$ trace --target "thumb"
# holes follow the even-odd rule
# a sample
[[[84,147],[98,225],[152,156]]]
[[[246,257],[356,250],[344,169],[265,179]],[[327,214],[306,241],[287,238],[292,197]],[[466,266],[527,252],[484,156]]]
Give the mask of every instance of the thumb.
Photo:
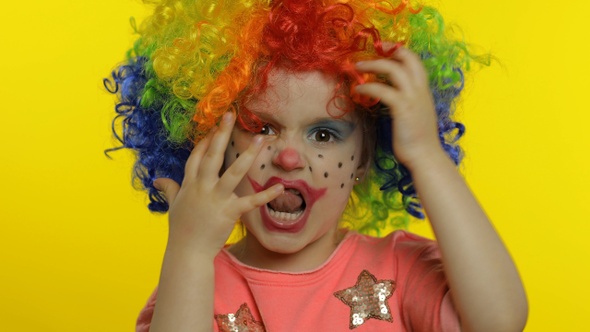
[[[176,196],[180,189],[180,185],[172,179],[168,178],[159,178],[154,180],[153,184],[156,189],[163,192],[169,206],[174,202]]]

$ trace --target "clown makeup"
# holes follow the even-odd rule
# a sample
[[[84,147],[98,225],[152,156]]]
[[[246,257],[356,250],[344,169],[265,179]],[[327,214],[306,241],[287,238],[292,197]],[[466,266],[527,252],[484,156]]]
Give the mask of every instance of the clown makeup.
[[[265,189],[277,183],[283,183],[286,189],[282,195],[265,205],[242,216],[242,221],[248,230],[246,242],[268,251],[289,254],[296,253],[317,241],[333,244],[334,233],[349,198],[355,176],[362,176],[365,167],[359,163],[363,140],[362,128],[354,111],[335,119],[331,114],[342,113],[333,98],[337,83],[318,72],[290,74],[280,71],[269,75],[269,89],[246,105],[248,110],[263,123],[256,132],[243,128],[235,127],[225,157],[226,167],[233,162],[240,153],[246,150],[252,137],[258,133],[269,137],[254,163],[234,192],[239,196],[248,195]]]

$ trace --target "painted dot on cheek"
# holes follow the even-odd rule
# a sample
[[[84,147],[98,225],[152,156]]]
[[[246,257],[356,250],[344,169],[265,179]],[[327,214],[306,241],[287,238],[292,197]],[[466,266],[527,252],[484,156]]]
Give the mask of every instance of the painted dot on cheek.
[[[241,155],[239,153],[236,153],[236,158],[237,158]]]
[[[265,164],[262,164],[260,167],[261,171],[262,170],[265,168]]]
[[[310,165],[309,168],[310,172],[312,172],[312,167]]]
[[[235,144],[235,143],[232,139],[231,144],[232,148]]]
[[[354,155],[351,156],[351,161],[354,161]]]
[[[353,175],[355,174],[351,173],[350,178],[351,179],[355,176]]]
[[[344,163],[340,162],[338,164],[338,168],[341,168],[343,164]]]
[[[341,188],[345,187],[344,186],[344,183],[341,183],[340,189]]]
[[[269,146],[271,145],[267,146],[267,150],[271,151],[269,150],[271,150],[271,146]]]
[[[325,178],[328,178],[329,174],[328,176],[328,172],[325,172],[324,175]]]
[[[325,157],[321,154],[318,154],[319,159],[320,158],[321,158]]]

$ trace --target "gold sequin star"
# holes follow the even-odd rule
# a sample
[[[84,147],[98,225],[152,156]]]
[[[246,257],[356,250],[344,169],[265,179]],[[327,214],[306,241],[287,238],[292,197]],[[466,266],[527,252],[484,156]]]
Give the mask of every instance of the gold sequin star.
[[[366,270],[363,270],[359,275],[355,286],[335,292],[334,295],[351,308],[350,315],[350,319],[349,328],[353,329],[363,324],[370,318],[374,318],[390,322],[394,321],[387,301],[392,295],[395,288],[395,281],[391,280],[377,280],[376,277]]]
[[[220,332],[265,332],[264,325],[260,322],[256,321],[252,315],[246,303],[243,303],[240,307],[236,313],[214,315],[219,327]]]

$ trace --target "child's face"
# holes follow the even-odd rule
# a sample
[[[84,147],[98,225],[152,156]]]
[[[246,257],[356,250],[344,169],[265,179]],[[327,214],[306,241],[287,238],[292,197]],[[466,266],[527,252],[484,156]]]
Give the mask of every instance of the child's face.
[[[243,215],[241,220],[247,228],[249,237],[253,236],[260,245],[270,251],[284,253],[295,253],[316,241],[332,241],[339,220],[349,198],[356,177],[362,177],[365,165],[360,165],[363,139],[362,127],[353,111],[338,119],[329,114],[343,114],[332,101],[337,83],[316,72],[292,74],[277,70],[269,78],[269,88],[262,94],[247,102],[245,106],[267,124],[260,133],[270,136],[254,163],[235,191],[238,196],[248,195],[269,187],[278,182],[284,183],[286,190],[281,196],[268,204]],[[225,155],[226,168],[246,149],[254,133],[235,127]]]

